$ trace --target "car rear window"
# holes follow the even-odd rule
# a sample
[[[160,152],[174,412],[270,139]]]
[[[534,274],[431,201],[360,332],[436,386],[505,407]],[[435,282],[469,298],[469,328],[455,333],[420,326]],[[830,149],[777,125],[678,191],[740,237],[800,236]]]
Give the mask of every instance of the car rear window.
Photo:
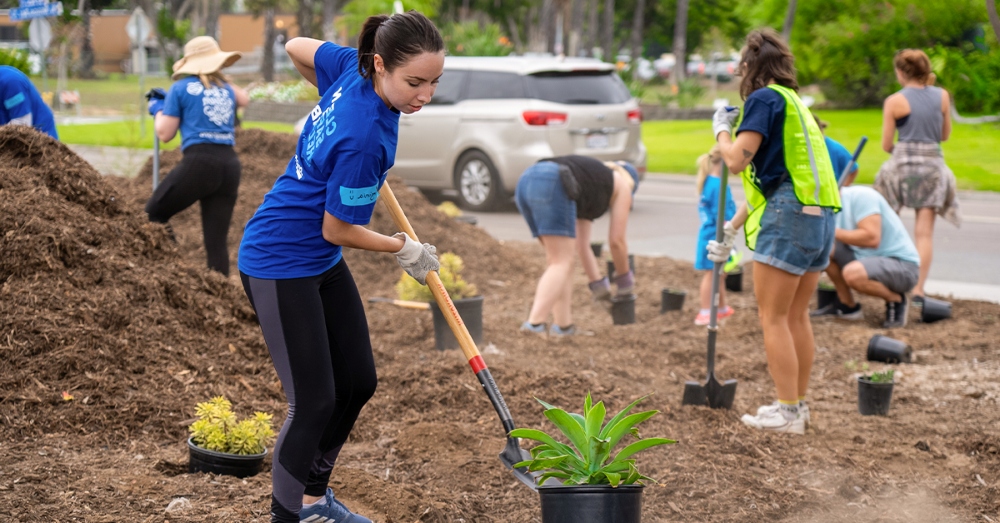
[[[459,101],[468,73],[467,71],[459,70],[445,70],[442,75],[436,88],[430,104],[435,105],[447,105],[456,103]]]
[[[562,104],[615,104],[627,102],[631,97],[629,90],[613,71],[572,71],[570,72],[545,72],[533,74],[527,77],[527,83],[530,95],[534,98]]]
[[[469,80],[466,93],[463,99],[512,99],[527,98],[523,79],[519,75],[512,73],[481,71],[472,71]]]

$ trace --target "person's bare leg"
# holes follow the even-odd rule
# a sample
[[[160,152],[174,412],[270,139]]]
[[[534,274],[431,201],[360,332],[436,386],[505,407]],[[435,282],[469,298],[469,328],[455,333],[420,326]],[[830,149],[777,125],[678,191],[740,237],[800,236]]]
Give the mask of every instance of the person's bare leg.
[[[797,393],[799,398],[806,396],[815,354],[815,343],[808,310],[810,299],[818,283],[820,272],[806,272],[800,279],[799,284],[791,304],[788,317],[788,324],[794,344],[798,367]]]
[[[543,323],[554,309],[556,303],[564,294],[565,287],[570,286],[575,250],[574,238],[559,236],[540,236],[539,239],[545,248],[547,266],[537,285],[534,300],[528,321],[533,324]]]
[[[558,298],[553,305],[552,313],[554,324],[565,329],[573,324],[571,312],[572,290],[572,284],[573,262],[571,258],[569,271],[567,277],[566,284],[561,288],[561,292]]]
[[[846,306],[854,308],[856,303],[853,297],[849,286],[844,278],[842,269],[832,260],[825,270],[828,276],[832,281],[837,292],[839,301]]]
[[[793,337],[789,327],[789,314],[793,300],[799,288],[800,277],[766,264],[755,261],[753,273],[754,277],[754,285],[763,332],[769,370],[775,385],[779,400],[791,403],[798,401],[798,387],[799,365]]]
[[[881,298],[889,302],[900,302],[902,299],[901,295],[890,290],[882,283],[870,279],[863,264],[858,261],[855,261],[848,264],[844,269],[843,276],[847,284],[853,289],[864,294]]]
[[[726,276],[725,272],[720,272],[719,293],[719,310],[725,309],[726,305],[726,291],[725,284]],[[711,278],[708,279],[711,280]]]
[[[933,236],[935,217],[935,208],[921,208],[916,210],[915,235],[915,244],[920,258],[919,277],[917,284],[912,291],[913,295],[922,297],[925,295],[924,286],[927,280],[933,257]]]
[[[709,309],[711,305],[711,271],[709,271],[704,273],[700,285],[700,308],[703,310]]]

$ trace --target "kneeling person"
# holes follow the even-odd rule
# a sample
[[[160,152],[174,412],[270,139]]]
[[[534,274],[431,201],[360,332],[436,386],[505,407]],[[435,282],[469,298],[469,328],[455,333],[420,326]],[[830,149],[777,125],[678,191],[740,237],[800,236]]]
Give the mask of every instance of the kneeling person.
[[[836,242],[827,271],[837,290],[838,301],[811,313],[812,316],[836,316],[846,319],[862,319],[861,307],[853,298],[851,289],[867,295],[879,297],[886,301],[885,328],[903,327],[906,322],[907,306],[906,293],[912,290],[919,278],[919,255],[902,222],[883,197],[874,189],[867,187],[844,187],[841,192],[842,210],[837,216]]]

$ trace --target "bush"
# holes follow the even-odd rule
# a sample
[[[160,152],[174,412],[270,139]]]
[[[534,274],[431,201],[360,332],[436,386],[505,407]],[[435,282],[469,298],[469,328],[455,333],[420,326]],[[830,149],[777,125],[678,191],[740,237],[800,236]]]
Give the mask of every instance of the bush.
[[[197,405],[196,414],[199,418],[189,428],[194,444],[205,449],[225,453],[242,455],[259,454],[264,452],[266,444],[275,437],[271,427],[272,415],[261,412],[255,412],[253,417],[238,421],[231,409],[231,402],[220,396]]]
[[[938,46],[928,52],[931,58],[933,69],[938,79],[937,85],[945,88],[952,94],[957,110],[962,113],[994,114],[1000,111],[1000,50],[985,52],[975,50],[965,53],[957,49]]]
[[[468,22],[464,23],[453,23],[444,27],[442,31],[442,35],[448,48],[448,55],[467,56],[505,56],[510,54],[513,48],[511,43],[501,32],[499,25],[495,24],[486,24],[481,28],[477,22]]]
[[[13,67],[19,70],[26,75],[29,75],[31,68],[28,59],[28,53],[26,50],[10,49],[0,49],[0,65],[5,65]]]
[[[460,276],[464,266],[460,257],[453,253],[445,253],[440,256],[440,269],[439,273],[441,281],[452,300],[456,300],[476,296],[477,292],[476,286],[467,282]],[[395,287],[400,299],[409,301],[432,302],[434,298],[428,286],[421,284],[404,272]]]

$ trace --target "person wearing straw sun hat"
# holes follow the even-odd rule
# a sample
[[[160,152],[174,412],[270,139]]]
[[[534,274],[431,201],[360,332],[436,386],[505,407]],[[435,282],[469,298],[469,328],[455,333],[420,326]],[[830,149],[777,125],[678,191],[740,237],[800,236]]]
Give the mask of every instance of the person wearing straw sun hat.
[[[149,114],[153,115],[156,136],[164,142],[170,142],[180,130],[183,158],[155,190],[145,207],[150,221],[169,225],[170,218],[197,202],[201,203],[203,232],[208,268],[229,276],[228,232],[238,193],[241,165],[233,147],[236,109],[247,105],[250,99],[244,90],[234,85],[220,72],[241,58],[240,52],[223,52],[213,37],[199,36],[190,40],[184,47],[184,56],[173,65],[172,79],[177,80],[167,92],[158,87],[147,93]]]

